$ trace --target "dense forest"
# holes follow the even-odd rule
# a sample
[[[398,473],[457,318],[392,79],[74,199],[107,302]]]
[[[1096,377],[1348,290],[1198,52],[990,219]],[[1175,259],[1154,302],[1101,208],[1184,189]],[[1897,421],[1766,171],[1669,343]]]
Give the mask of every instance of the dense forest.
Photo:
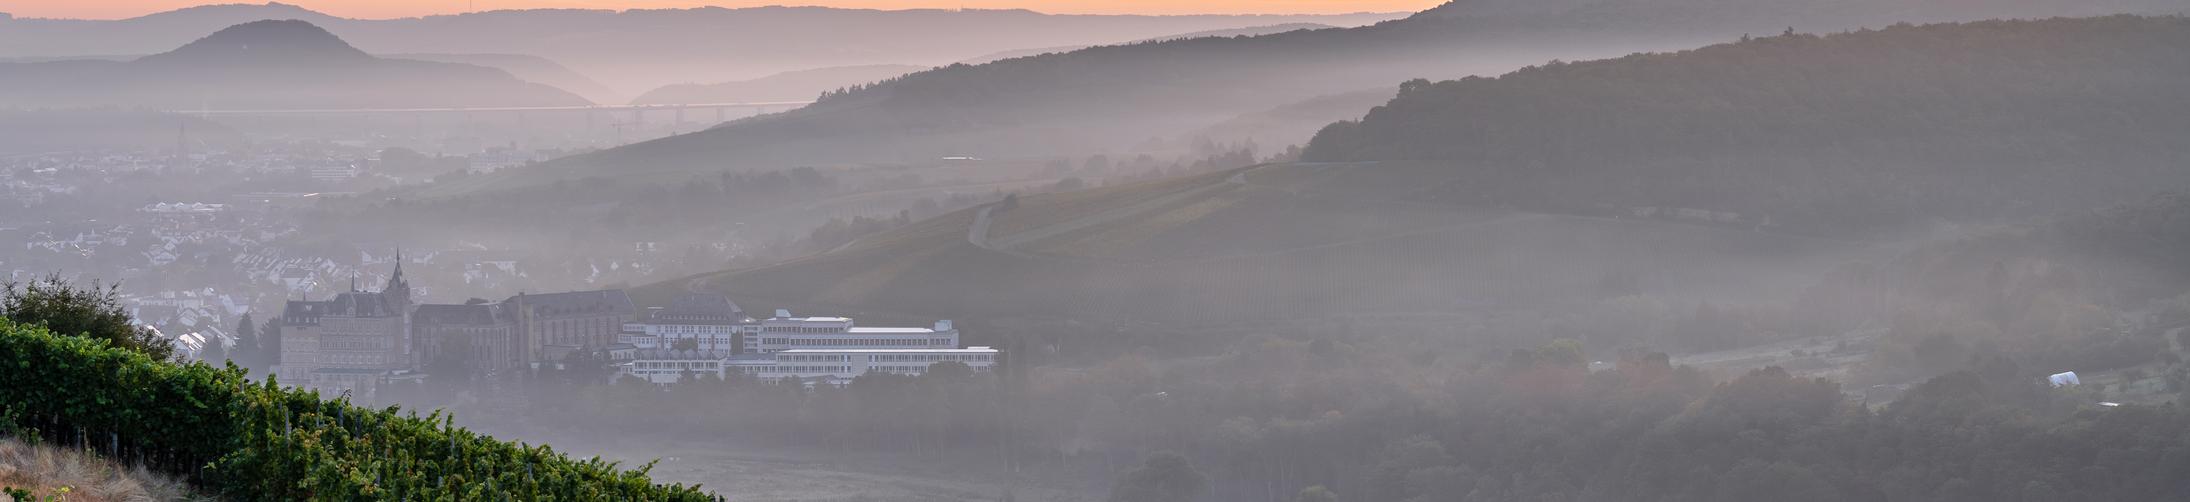
[[[1400,96],[1358,122],[1337,123],[1320,133],[1305,154],[1312,161],[1404,161],[1442,164],[1465,176],[1435,196],[1464,203],[1623,213],[1649,208],[1703,210],[1736,214],[1743,223],[1826,233],[1871,229],[1926,217],[1960,221],[2012,221],[2095,207],[2190,183],[2180,161],[2190,145],[2177,140],[2190,130],[2190,94],[2173,83],[2190,75],[2190,19],[2121,17],[1909,26],[1823,36],[1788,34],[1679,52],[1533,67],[1502,76],[1405,85]]]

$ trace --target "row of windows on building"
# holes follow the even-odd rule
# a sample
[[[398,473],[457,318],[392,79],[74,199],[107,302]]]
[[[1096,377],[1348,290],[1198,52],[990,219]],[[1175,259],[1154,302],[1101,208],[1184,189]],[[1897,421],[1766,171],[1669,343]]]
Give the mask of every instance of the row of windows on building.
[[[869,355],[869,362],[942,362],[946,361],[967,362],[986,362],[993,361],[993,354],[882,354],[882,355]]]
[[[325,364],[354,365],[380,365],[386,363],[386,358],[382,355],[374,354],[321,353],[321,362]]]
[[[549,339],[553,344],[572,345],[589,345],[593,342],[601,342],[601,338],[620,332],[620,327],[616,319],[607,317],[592,319],[580,319],[549,321],[546,325]]]
[[[790,366],[781,365],[777,366],[771,366],[757,367],[759,373],[850,373],[852,368],[848,366]]]
[[[720,321],[733,322],[739,320],[731,316],[723,315],[708,315],[674,314],[656,313],[651,317],[656,320],[672,320],[695,321]]]
[[[779,356],[777,359],[785,362],[849,362],[849,356],[845,355],[809,355],[791,354]]]
[[[659,375],[682,374],[686,372],[717,372],[720,367],[719,363],[705,362],[636,362],[629,373],[636,375]],[[739,366],[732,369],[745,374],[804,374],[821,373],[841,374],[853,372],[853,366],[774,365],[776,366]],[[870,367],[865,371],[886,373],[916,375],[924,373],[929,366],[925,365],[879,365]],[[974,371],[988,371],[989,367],[974,367]]]
[[[384,350],[390,347],[385,341],[369,340],[360,341],[354,340],[329,340],[323,339],[320,343],[320,350]]]
[[[681,371],[685,370],[706,371],[716,371],[720,369],[722,363],[713,361],[665,361],[657,362],[642,361],[633,363],[634,370],[670,370]]]
[[[846,332],[847,328],[839,327],[765,327],[762,332],[771,333],[794,333],[815,334],[838,333]]]
[[[902,374],[917,375],[925,372],[927,366],[874,366],[868,371],[873,372],[878,372],[898,374]]]
[[[346,385],[357,385],[372,381],[377,379],[377,375],[367,374],[315,374],[310,379],[315,383],[322,383]]]
[[[723,334],[735,332],[735,326],[687,325],[659,325],[658,332],[666,333],[712,333]]]
[[[766,338],[761,340],[762,345],[849,347],[874,346],[907,346],[914,347],[937,346],[947,346],[952,342],[948,339],[902,338],[874,339],[804,339],[782,338]]]
[[[736,337],[724,334],[711,334],[705,333],[695,334],[663,333],[657,337],[666,340],[692,339],[697,340],[712,340],[727,343],[734,341]]]

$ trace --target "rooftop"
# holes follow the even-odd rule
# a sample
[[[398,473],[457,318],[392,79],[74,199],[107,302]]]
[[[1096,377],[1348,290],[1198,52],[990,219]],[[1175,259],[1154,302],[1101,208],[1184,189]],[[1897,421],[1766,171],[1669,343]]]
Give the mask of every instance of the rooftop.
[[[854,333],[883,334],[928,334],[935,333],[935,330],[927,328],[909,327],[851,327],[847,332]]]
[[[667,308],[655,310],[652,315],[657,318],[682,319],[691,319],[695,317],[717,317],[735,320],[742,317],[742,310],[726,296],[717,294],[693,293],[676,297]]]
[[[616,314],[630,315],[635,312],[632,302],[623,290],[600,290],[542,294],[521,294],[504,302],[520,304],[541,316]]]
[[[785,319],[783,320],[810,322],[849,322],[853,320],[845,317],[806,317],[802,318],[793,318]]]
[[[500,304],[429,304],[418,306],[413,314],[413,322],[420,325],[467,326],[489,326],[510,320]]]

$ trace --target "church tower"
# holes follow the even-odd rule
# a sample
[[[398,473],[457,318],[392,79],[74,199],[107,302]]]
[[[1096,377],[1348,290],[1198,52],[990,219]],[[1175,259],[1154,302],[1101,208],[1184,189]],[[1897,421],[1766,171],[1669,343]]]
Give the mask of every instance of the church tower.
[[[418,346],[417,334],[411,327],[413,309],[415,305],[412,299],[412,290],[403,274],[402,266],[404,261],[401,249],[397,247],[395,257],[395,266],[388,281],[379,295],[401,319],[400,351],[409,360],[410,368],[414,370],[422,367],[425,362],[421,358],[423,353]]]
[[[395,259],[396,265],[389,279],[382,292],[397,311],[406,313],[412,305],[411,297],[412,291],[402,272],[403,259],[401,249],[397,248]]]

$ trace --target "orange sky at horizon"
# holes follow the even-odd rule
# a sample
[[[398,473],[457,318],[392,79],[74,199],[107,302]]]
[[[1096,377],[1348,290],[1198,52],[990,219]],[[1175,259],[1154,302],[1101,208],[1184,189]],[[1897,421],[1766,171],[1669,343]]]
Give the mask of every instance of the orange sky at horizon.
[[[775,5],[812,5],[848,8],[893,9],[934,8],[1023,9],[1062,14],[1313,14],[1420,11],[1442,3],[1446,0],[283,0],[288,3],[339,17],[381,19],[495,10],[543,8],[632,9],[684,8],[705,6],[748,7]],[[120,19],[199,5],[235,3],[263,3],[267,0],[0,0],[0,11],[22,18]]]

